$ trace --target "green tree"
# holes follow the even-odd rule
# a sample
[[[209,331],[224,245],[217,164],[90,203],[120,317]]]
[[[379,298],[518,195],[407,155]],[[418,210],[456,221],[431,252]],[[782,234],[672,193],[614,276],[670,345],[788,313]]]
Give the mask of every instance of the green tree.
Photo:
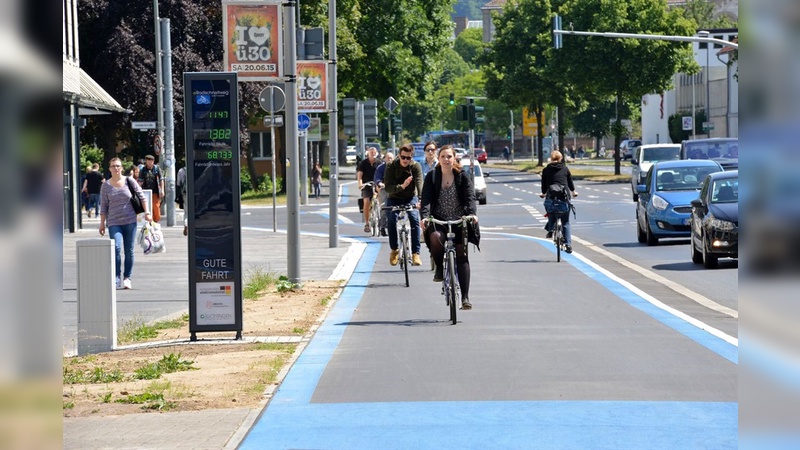
[[[708,0],[687,0],[685,4],[678,7],[683,9],[685,17],[695,22],[696,29],[737,28],[738,24],[727,16],[723,15],[714,18],[714,3]]]
[[[575,88],[578,95],[588,98],[612,99],[622,105],[625,101],[638,102],[643,95],[655,92],[663,92],[671,87],[673,75],[678,72],[690,73],[697,70],[689,44],[670,41],[635,39],[616,39],[565,35],[563,41],[563,48],[558,50],[558,59],[566,77]],[[692,21],[685,18],[679,10],[667,9],[664,3],[650,0],[628,0],[624,2],[611,2],[603,0],[567,0],[560,10],[564,23],[571,23],[575,30],[689,36],[695,33]],[[618,148],[624,129],[618,116],[616,125],[612,128],[615,138],[614,148]],[[615,156],[615,173],[620,174],[620,154]]]
[[[462,58],[466,62],[473,67],[476,65],[478,56],[480,56],[483,51],[484,46],[482,33],[482,29],[476,28],[469,28],[462,31],[454,41],[453,48]]]
[[[551,21],[553,14],[553,3],[549,0],[521,0],[507,3],[502,14],[496,17],[495,37],[489,50],[481,60],[486,72],[486,90],[489,98],[500,101],[510,109],[518,109],[527,106],[541,121],[546,105],[554,105],[563,102],[567,96],[566,81],[551,59],[552,53]],[[539,148],[541,150],[544,130],[540,126],[537,138]],[[540,151],[539,163],[543,163]]]

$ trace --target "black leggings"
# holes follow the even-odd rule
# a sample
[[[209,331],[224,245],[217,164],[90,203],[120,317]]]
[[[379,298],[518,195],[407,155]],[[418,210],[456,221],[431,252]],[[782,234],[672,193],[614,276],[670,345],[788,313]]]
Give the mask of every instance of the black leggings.
[[[461,290],[462,298],[469,298],[470,274],[470,265],[468,260],[467,247],[463,244],[459,234],[457,231],[455,243],[457,275]],[[439,267],[443,267],[443,261],[445,250],[444,245],[446,233],[438,231],[431,231],[429,237],[430,251],[435,263]]]

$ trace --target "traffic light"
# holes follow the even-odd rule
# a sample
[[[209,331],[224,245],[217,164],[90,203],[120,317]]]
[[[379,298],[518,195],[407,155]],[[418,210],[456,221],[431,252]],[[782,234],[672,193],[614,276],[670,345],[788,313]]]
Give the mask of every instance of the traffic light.
[[[468,123],[470,129],[475,129],[477,125],[482,124],[486,121],[482,115],[485,108],[482,106],[475,105],[473,99],[470,99],[470,103],[467,105],[468,111]]]
[[[454,105],[454,95],[455,94],[451,93],[449,95],[449,103],[450,105]]]
[[[363,104],[363,112],[365,136],[379,136],[377,116],[377,100],[373,99],[367,99]]]
[[[399,117],[394,117],[392,118],[393,126],[392,128],[394,133],[398,133],[398,134],[402,132],[402,119]]]
[[[390,138],[389,137],[390,133],[389,126],[389,118],[385,118],[381,120],[381,124],[380,128],[381,132],[381,140],[384,142],[388,142]]]
[[[346,98],[342,100],[343,106],[342,110],[343,112],[343,116],[344,134],[349,135],[355,135],[356,117],[355,118],[356,110],[356,100],[352,98]]]
[[[468,116],[467,105],[457,105],[456,108],[456,117],[457,121],[466,121],[468,120]]]

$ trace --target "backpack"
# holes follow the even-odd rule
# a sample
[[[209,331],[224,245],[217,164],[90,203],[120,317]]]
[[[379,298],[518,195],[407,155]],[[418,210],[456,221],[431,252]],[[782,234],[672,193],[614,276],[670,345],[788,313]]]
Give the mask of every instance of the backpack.
[[[569,199],[569,194],[567,188],[561,184],[553,183],[548,188],[546,195],[546,199],[565,201]]]
[[[140,170],[140,178],[142,178],[142,188],[152,190],[155,195],[160,195],[159,183],[160,173],[158,166],[154,166],[150,171],[146,167]]]

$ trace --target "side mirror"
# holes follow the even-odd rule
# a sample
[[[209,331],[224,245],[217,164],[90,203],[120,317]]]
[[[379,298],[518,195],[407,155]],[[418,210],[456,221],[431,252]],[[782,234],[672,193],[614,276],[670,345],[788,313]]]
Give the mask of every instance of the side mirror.
[[[637,185],[636,188],[637,193],[642,194],[647,193],[647,186],[642,184],[641,185]]]
[[[631,164],[634,165],[638,165],[638,160],[634,158],[631,159]]]
[[[691,203],[692,207],[701,208],[703,207],[703,203],[701,199],[699,198],[693,200],[689,203]]]

